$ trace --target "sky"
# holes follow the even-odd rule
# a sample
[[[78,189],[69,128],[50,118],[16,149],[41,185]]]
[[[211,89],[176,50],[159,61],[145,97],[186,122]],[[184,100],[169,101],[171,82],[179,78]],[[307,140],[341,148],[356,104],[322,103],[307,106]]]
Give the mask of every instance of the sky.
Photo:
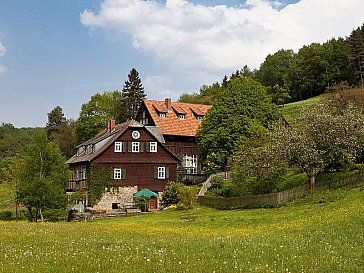
[[[198,92],[201,85],[221,82],[223,77],[247,65],[252,69],[258,68],[268,54],[272,54],[283,48],[297,50],[303,46],[316,42],[322,43],[333,37],[347,37],[353,29],[363,24],[364,0],[231,0],[227,1],[209,0],[76,0],[0,0],[0,123],[10,123],[17,127],[46,126],[48,112],[60,105],[67,118],[77,119],[82,105],[98,92],[121,90],[130,70],[134,67],[139,71],[148,99],[164,100],[167,96],[176,101],[182,93]]]

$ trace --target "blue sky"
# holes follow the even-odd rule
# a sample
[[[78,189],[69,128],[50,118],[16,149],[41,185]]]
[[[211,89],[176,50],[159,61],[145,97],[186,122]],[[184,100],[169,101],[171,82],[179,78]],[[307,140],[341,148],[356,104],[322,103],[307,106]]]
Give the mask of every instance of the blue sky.
[[[11,123],[18,127],[29,126],[45,126],[48,113],[57,105],[61,106],[67,118],[77,119],[82,104],[88,101],[93,94],[109,90],[121,90],[129,72],[134,66],[139,72],[149,99],[178,98],[181,93],[198,91],[201,84],[211,84],[247,64],[253,68],[258,67],[268,53],[273,53],[282,48],[297,49],[312,42],[323,42],[332,37],[345,36],[352,30],[363,23],[364,0],[332,1],[328,0],[274,1],[254,0],[242,1],[234,0],[226,1],[196,0],[192,1],[174,0],[163,1],[121,0],[0,0],[0,122]]]

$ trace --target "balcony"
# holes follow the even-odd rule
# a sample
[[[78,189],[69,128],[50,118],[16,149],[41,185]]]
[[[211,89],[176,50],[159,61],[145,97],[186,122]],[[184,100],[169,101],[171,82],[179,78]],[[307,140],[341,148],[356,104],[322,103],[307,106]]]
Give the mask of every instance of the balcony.
[[[67,189],[68,191],[71,190],[73,191],[77,189],[87,189],[88,185],[87,184],[87,180],[85,179],[83,180],[73,181],[69,181],[68,184]]]

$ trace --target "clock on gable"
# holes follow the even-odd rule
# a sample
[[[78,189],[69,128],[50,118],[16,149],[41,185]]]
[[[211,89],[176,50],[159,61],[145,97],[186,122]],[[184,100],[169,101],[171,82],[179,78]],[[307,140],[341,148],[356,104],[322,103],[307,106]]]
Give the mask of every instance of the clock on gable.
[[[140,135],[141,134],[137,131],[133,131],[132,134],[133,139],[139,139]]]

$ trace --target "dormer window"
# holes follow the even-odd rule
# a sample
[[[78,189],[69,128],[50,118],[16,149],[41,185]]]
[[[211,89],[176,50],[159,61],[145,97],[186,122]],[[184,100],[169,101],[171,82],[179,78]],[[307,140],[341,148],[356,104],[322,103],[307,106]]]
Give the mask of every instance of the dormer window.
[[[204,116],[196,116],[196,118],[198,121],[202,121],[203,117]]]
[[[159,113],[159,117],[162,118],[166,118],[166,114],[164,113]]]
[[[183,114],[178,114],[178,118],[182,120],[186,119],[185,118],[185,115]]]

